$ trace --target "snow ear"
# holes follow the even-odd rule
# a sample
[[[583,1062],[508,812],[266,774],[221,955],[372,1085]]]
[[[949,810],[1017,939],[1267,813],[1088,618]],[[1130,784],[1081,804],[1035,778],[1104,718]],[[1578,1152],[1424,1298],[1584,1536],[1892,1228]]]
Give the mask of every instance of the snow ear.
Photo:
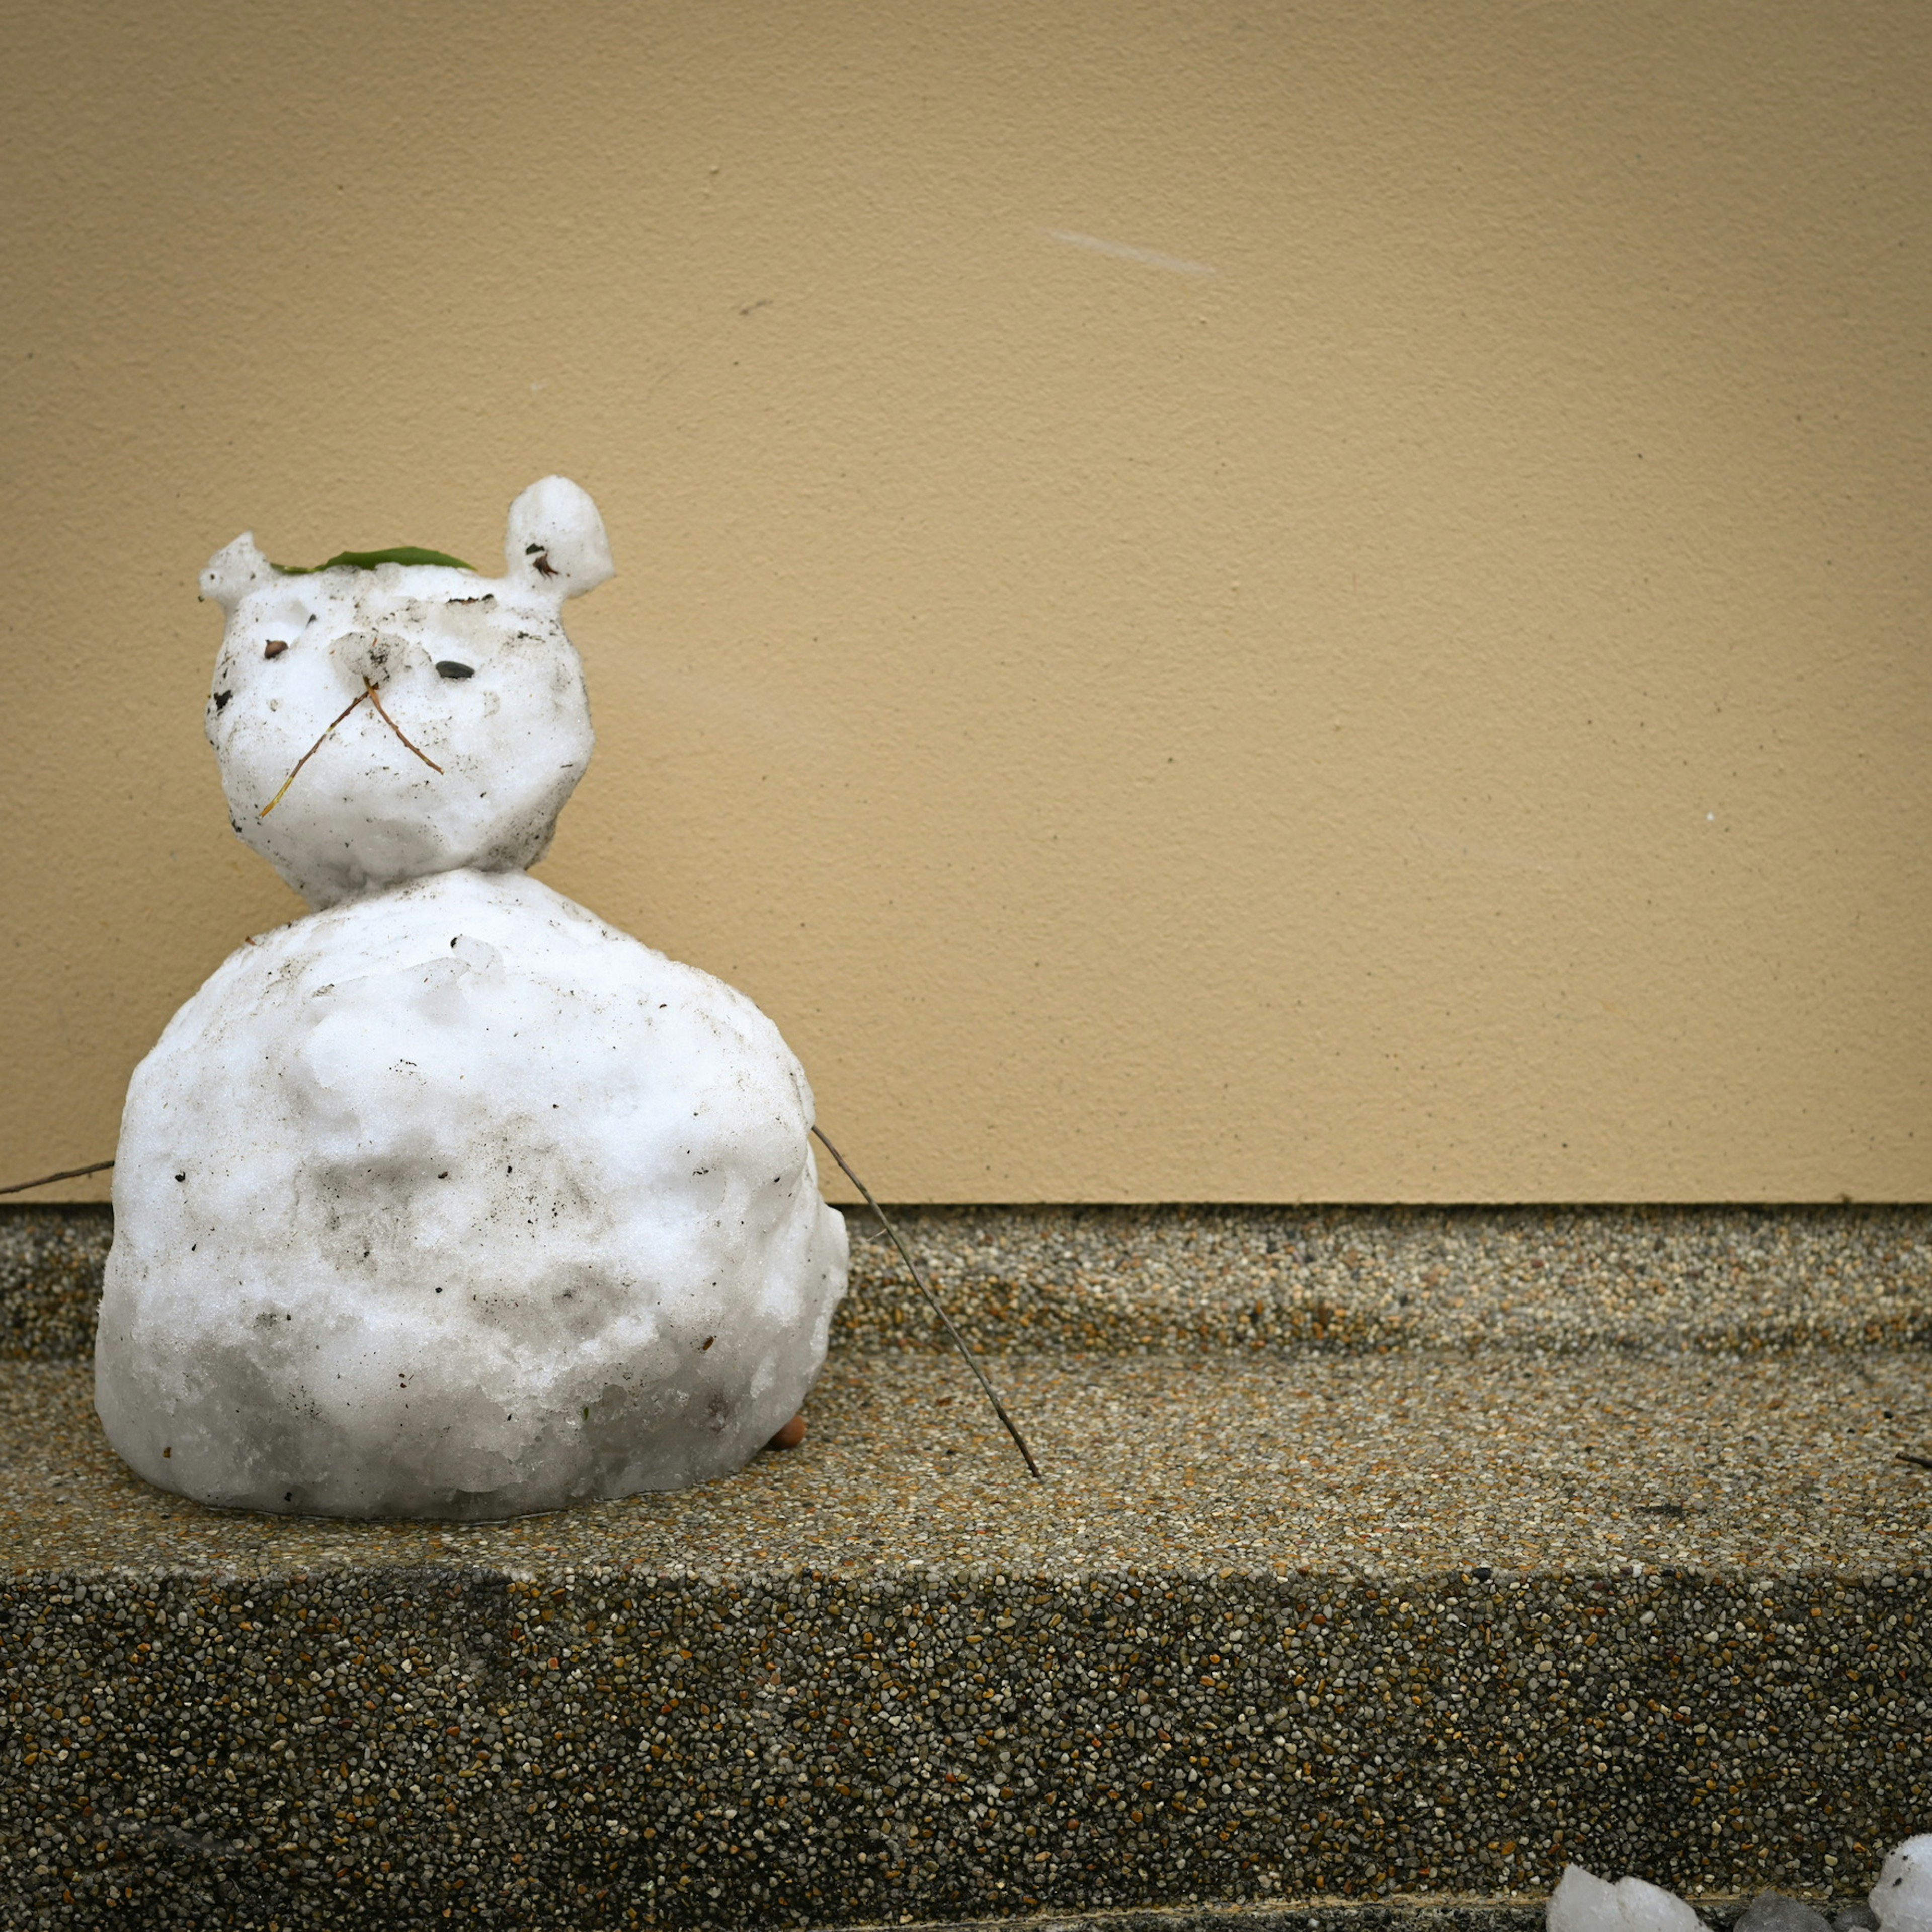
[[[278,574],[256,547],[252,532],[245,532],[212,557],[200,578],[200,596],[218,603],[231,616],[239,602],[253,588],[273,578]]]
[[[603,522],[591,497],[574,482],[554,475],[532,484],[514,500],[509,511],[505,548],[510,576],[562,599],[592,590],[615,573]]]

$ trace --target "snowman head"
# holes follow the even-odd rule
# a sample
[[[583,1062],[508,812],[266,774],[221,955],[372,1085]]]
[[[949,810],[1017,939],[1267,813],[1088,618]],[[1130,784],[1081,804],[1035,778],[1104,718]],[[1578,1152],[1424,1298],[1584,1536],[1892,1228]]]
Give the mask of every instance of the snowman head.
[[[490,579],[452,560],[341,561],[311,571],[286,571],[268,562],[246,532],[211,559],[200,587],[227,615],[206,718],[236,830],[318,909],[418,877],[466,867],[499,871],[529,866],[548,848],[557,815],[588,763],[593,742],[579,659],[560,621],[563,600],[598,586],[614,572],[604,526],[590,496],[568,480],[553,476],[526,489],[509,510],[505,576]]]

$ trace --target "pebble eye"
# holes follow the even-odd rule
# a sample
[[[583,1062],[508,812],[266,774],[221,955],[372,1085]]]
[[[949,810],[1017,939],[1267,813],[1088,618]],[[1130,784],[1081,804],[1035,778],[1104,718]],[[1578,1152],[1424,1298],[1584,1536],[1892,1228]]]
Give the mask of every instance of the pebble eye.
[[[436,662],[435,668],[440,676],[448,680],[466,680],[474,675],[473,667],[452,660],[443,660]]]
[[[264,652],[265,658],[272,660],[280,656],[289,648],[286,640],[272,640],[266,644]]]

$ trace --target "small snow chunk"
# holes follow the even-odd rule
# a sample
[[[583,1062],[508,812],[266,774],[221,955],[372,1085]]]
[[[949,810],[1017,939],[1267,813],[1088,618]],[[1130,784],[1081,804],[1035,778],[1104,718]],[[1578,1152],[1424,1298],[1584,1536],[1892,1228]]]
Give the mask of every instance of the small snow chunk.
[[[1545,1918],[1548,1932],[1702,1932],[1701,1923],[1690,1907],[1674,1894],[1634,1877],[1626,1877],[1613,1885],[1574,1864],[1569,1864],[1549,1902]]]
[[[1621,1909],[1615,1886],[1574,1864],[1567,1864],[1558,1885],[1549,1901],[1546,1912],[1546,1932],[1625,1932]]]
[[[1903,1841],[1886,1856],[1879,1878],[1868,1897],[1882,1932],[1932,1932],[1932,1834],[1920,1834]]]

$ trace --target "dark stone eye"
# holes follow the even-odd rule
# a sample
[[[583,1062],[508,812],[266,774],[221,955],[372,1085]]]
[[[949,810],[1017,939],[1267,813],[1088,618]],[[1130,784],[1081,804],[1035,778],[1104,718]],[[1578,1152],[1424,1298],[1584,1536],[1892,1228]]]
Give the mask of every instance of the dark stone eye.
[[[436,662],[435,668],[439,674],[445,679],[454,680],[468,679],[474,674],[473,667],[452,660],[443,660]]]
[[[214,694],[213,700],[218,714],[224,709],[232,698],[232,691],[223,691]]]
[[[266,646],[264,653],[265,659],[273,660],[285,652],[289,646],[285,640],[269,640]]]

